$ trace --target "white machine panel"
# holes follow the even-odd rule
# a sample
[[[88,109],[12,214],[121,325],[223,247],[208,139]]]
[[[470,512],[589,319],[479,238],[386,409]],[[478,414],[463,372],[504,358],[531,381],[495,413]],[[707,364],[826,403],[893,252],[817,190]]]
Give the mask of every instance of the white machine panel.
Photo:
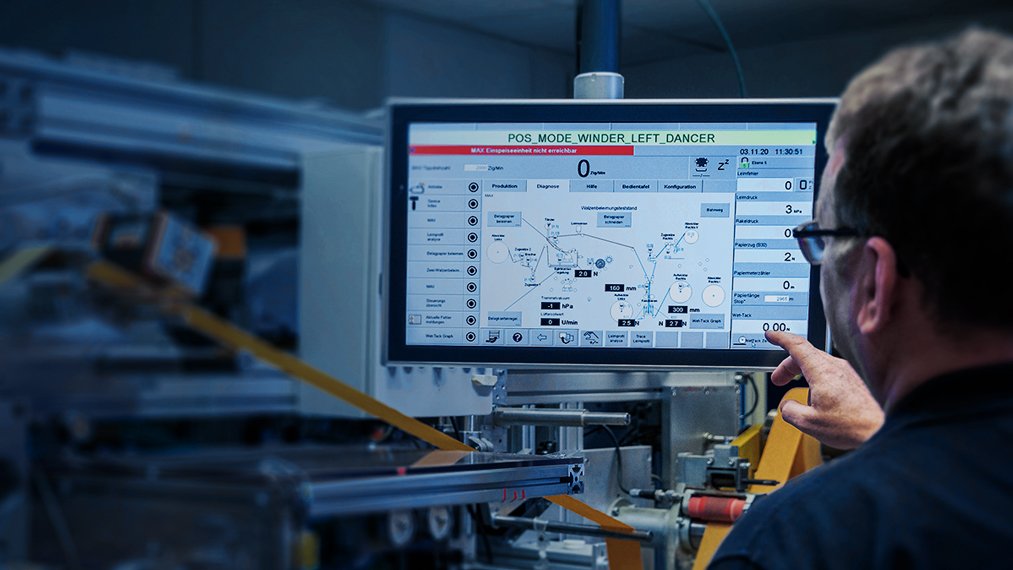
[[[311,364],[409,415],[420,417],[447,415],[485,415],[491,412],[492,401],[491,370],[476,368],[388,367],[381,365],[382,333],[382,300],[380,288],[382,264],[382,149],[371,146],[349,146],[338,151],[305,156],[303,172],[299,286],[300,355]],[[311,386],[302,384],[299,389],[299,409],[303,414],[361,417],[361,412]]]

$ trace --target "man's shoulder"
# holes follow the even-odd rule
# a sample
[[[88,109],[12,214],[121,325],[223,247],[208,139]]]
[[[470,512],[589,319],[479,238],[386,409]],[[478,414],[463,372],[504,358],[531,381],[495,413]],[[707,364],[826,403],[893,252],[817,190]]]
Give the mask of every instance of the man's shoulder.
[[[1000,547],[1013,541],[1013,522],[1007,514],[1013,511],[1013,494],[1007,492],[1013,482],[1013,462],[986,453],[995,447],[996,433],[972,439],[961,426],[950,423],[905,430],[869,443],[853,453],[796,478],[776,492],[756,500],[732,530],[716,554],[714,568],[867,568],[972,566],[991,569],[1003,558]],[[961,564],[973,558],[974,565]],[[971,483],[954,485],[954,480]]]
[[[799,476],[783,487],[775,492],[758,498],[747,512],[752,514],[751,519],[763,519],[767,522],[781,518],[797,521],[801,518],[821,518],[831,508],[838,513],[854,509],[860,509],[861,505],[856,499],[867,493],[874,494],[878,492],[879,488],[871,484],[867,475],[862,473],[871,467],[867,464],[879,462],[877,457],[873,456],[866,457],[848,456]]]
[[[795,522],[801,517],[823,517],[828,508],[832,508],[837,512],[860,509],[862,495],[868,495],[870,500],[884,489],[878,484],[874,484],[868,475],[868,469],[889,468],[890,461],[878,453],[854,453],[801,475],[774,493],[758,498],[748,512],[753,514],[756,519],[763,517],[767,522],[778,517],[786,517]]]
[[[843,563],[856,544],[870,544],[874,538],[877,521],[871,520],[886,490],[870,481],[867,475],[870,463],[878,463],[880,458],[871,454],[865,458],[859,455],[846,457],[805,474],[770,495],[758,498],[738,522],[722,545],[714,561],[714,568],[815,567],[816,559],[839,554]]]

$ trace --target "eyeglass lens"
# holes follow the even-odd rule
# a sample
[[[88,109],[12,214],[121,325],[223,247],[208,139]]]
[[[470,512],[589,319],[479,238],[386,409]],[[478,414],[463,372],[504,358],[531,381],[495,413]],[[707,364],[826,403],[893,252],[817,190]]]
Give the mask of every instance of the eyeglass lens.
[[[799,245],[803,255],[810,264],[815,265],[819,265],[822,260],[823,253],[825,248],[825,243],[822,237],[818,236],[809,236],[798,239]]]

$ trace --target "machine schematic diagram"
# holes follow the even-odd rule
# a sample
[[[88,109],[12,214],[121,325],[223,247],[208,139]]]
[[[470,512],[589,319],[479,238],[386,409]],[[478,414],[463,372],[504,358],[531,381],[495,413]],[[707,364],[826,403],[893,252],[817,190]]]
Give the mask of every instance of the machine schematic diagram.
[[[715,194],[637,194],[635,201],[630,194],[591,195],[584,193],[562,193],[545,190],[542,195],[486,194],[484,204],[488,219],[482,241],[485,245],[484,281],[498,286],[482,288],[482,321],[492,327],[504,320],[527,327],[557,327],[583,331],[578,340],[585,347],[605,342],[608,331],[675,331],[687,329],[694,316],[705,315],[722,329],[729,320],[730,306],[726,294],[732,271],[732,249],[726,246],[732,237],[731,198]]]
[[[453,125],[415,132],[411,147],[405,200],[406,232],[405,344],[535,348],[645,348],[701,350],[770,349],[766,331],[807,332],[811,268],[801,255],[791,229],[812,217],[814,140],[812,132],[788,126],[723,129],[682,124],[675,128],[636,128],[590,125],[523,132],[469,124]],[[791,146],[756,145],[768,141],[793,142]]]

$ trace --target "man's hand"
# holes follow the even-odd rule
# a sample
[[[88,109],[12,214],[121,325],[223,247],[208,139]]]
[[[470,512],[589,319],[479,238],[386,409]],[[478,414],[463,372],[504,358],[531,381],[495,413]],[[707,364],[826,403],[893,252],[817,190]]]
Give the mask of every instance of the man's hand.
[[[884,413],[872,396],[864,382],[847,361],[832,356],[816,348],[804,338],[793,334],[772,331],[766,333],[767,340],[785,349],[789,354],[772,373],[771,380],[773,384],[781,386],[791,381],[800,374],[804,375],[809,384],[809,406],[789,400],[781,402],[780,411],[785,421],[829,446],[840,449],[852,449],[862,444],[880,428],[884,421]]]

